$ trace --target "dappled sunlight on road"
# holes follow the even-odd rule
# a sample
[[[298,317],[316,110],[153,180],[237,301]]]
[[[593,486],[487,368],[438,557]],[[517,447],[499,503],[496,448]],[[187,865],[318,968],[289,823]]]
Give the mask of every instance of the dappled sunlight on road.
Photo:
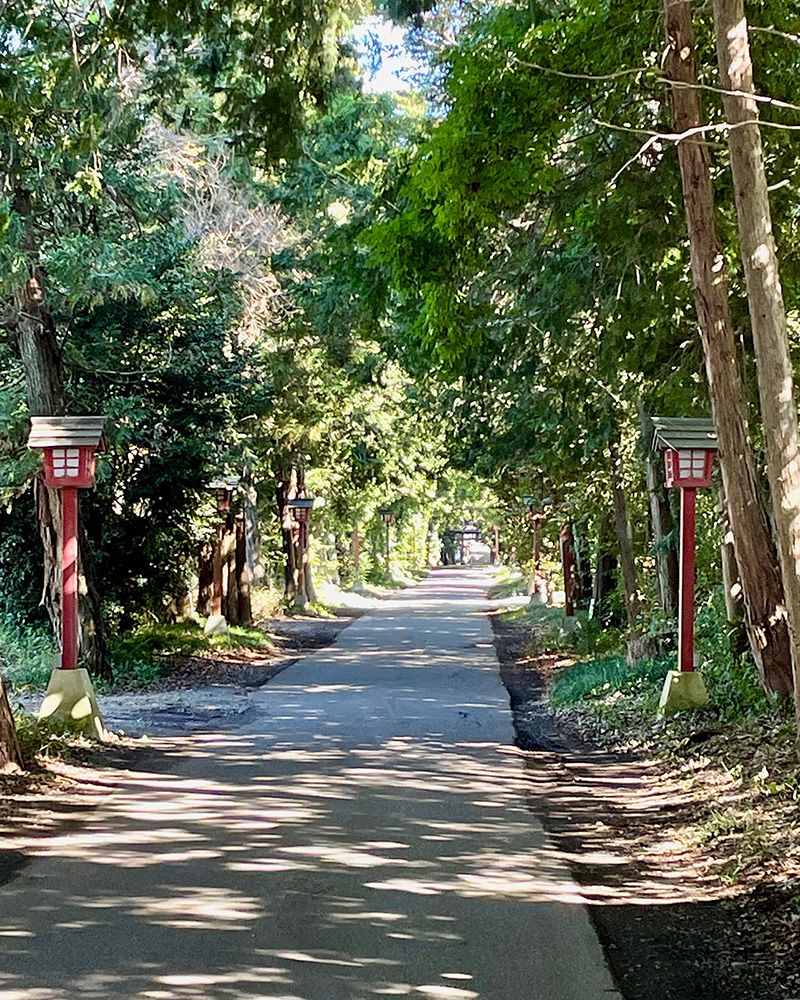
[[[95,773],[92,807],[71,815],[63,833],[37,841],[26,831],[10,832],[6,845],[35,851],[38,859],[0,892],[0,1000],[131,1000],[148,997],[157,1000],[363,1000],[394,996],[433,1000],[519,1000],[528,995],[557,1000],[598,1000],[616,995],[581,904],[633,899],[649,903],[665,891],[637,875],[606,897],[602,884],[577,886],[569,874],[566,846],[549,841],[537,819],[535,764],[514,750],[507,695],[499,682],[486,619],[480,614],[485,577],[436,574],[424,586],[390,600],[343,632],[335,646],[309,657],[251,695],[255,712],[232,731],[155,738],[138,752],[130,770]],[[597,868],[614,869],[619,860],[596,853]],[[565,946],[570,950],[569,976],[562,965]]]
[[[514,900],[528,905],[581,902],[583,898],[524,804],[527,781],[519,760],[492,744],[423,742],[397,736],[376,747],[304,749],[274,745],[268,738],[223,734],[156,743],[165,764],[178,758],[191,763],[179,776],[157,769],[106,774],[103,780],[117,785],[115,793],[67,834],[45,840],[36,848],[77,891],[64,892],[53,876],[37,887],[34,912],[21,917],[13,902],[20,880],[5,887],[0,916],[0,935],[19,963],[25,963],[38,935],[50,946],[78,954],[92,936],[115,925],[124,926],[123,941],[149,942],[145,954],[158,954],[158,930],[168,927],[180,943],[174,969],[168,970],[165,957],[144,967],[127,948],[97,959],[96,981],[113,996],[178,998],[208,996],[304,997],[303,969],[321,964],[330,967],[337,983],[330,997],[411,995],[435,997],[490,996],[447,980],[410,983],[389,970],[403,968],[410,950],[441,947],[448,960],[436,971],[472,982],[476,969],[449,965],[449,950],[462,948],[461,920],[478,902]],[[246,936],[265,965],[224,971],[228,938]],[[139,872],[127,894],[109,887],[102,871],[109,867]],[[201,777],[210,755],[223,758],[225,781]],[[71,984],[74,996],[100,997],[103,989],[77,977]],[[16,976],[6,967],[0,974],[0,1000],[13,998]],[[352,952],[354,927],[370,949],[362,954]],[[307,941],[298,940],[295,922],[308,924]],[[202,972],[213,951],[215,974]],[[26,989],[19,997],[50,996]]]

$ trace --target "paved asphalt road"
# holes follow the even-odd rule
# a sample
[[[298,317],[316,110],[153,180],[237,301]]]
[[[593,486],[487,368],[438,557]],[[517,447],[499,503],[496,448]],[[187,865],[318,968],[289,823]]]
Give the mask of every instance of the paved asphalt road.
[[[325,1000],[407,997],[423,1000],[594,1000],[617,996],[579,893],[526,803],[524,771],[513,749],[510,715],[483,608],[488,574],[442,569],[351,625],[330,648],[305,658],[254,695],[258,712],[236,730],[163,739],[164,758],[151,755],[148,769],[122,773],[97,808],[76,815],[72,830],[39,846],[32,862],[0,890],[0,1000],[103,1000],[107,998]]]

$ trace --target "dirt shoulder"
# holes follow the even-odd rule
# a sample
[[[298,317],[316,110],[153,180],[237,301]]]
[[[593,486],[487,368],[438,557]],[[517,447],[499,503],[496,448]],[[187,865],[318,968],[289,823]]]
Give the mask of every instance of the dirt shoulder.
[[[602,750],[571,726],[555,720],[544,699],[549,676],[567,661],[551,656],[528,657],[529,625],[491,615],[502,679],[509,692],[517,742],[530,782],[529,801],[581,888],[616,982],[626,1000],[767,1000],[800,997],[800,932],[800,883],[794,863],[768,858],[731,878],[729,848],[723,837],[712,850],[695,834],[699,826],[715,816],[715,805],[736,797],[736,779],[697,753],[667,759],[654,752],[612,752]]]

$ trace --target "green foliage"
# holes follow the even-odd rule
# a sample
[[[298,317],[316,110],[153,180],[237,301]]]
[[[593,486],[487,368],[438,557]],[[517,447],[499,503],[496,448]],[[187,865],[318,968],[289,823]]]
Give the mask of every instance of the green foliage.
[[[49,627],[43,623],[36,625],[16,623],[6,619],[0,626],[0,662],[4,679],[12,691],[20,691],[28,689],[42,690],[47,686],[54,663],[56,650]]]
[[[87,738],[81,735],[67,722],[59,722],[53,719],[40,720],[28,713],[20,711],[13,713],[23,759],[27,766],[31,766],[37,757],[52,759],[69,759],[88,746]]]
[[[674,660],[669,657],[654,658],[634,667],[628,666],[624,656],[613,656],[579,662],[560,671],[549,692],[551,704],[558,709],[590,700],[597,700],[628,693],[643,697],[645,701],[642,711],[655,710],[667,671],[674,667]]]
[[[268,638],[261,630],[231,625],[226,633],[216,636],[206,636],[201,625],[195,622],[185,622],[177,624],[147,622],[113,638],[109,644],[114,677],[110,690],[132,690],[146,688],[154,681],[171,672],[177,659],[189,656],[211,657],[215,654],[239,650],[272,649]]]

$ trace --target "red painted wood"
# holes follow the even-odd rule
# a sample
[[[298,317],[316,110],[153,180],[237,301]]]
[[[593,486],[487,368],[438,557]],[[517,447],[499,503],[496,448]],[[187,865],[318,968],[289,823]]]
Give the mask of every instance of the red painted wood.
[[[679,670],[683,671],[694,671],[694,607],[695,585],[695,540],[696,488],[681,488],[680,530],[680,571],[679,598],[680,608],[679,631]]]
[[[62,652],[61,669],[77,669],[78,656],[78,489],[71,487],[61,488],[63,538],[62,547],[62,578],[63,582],[62,601]]]

